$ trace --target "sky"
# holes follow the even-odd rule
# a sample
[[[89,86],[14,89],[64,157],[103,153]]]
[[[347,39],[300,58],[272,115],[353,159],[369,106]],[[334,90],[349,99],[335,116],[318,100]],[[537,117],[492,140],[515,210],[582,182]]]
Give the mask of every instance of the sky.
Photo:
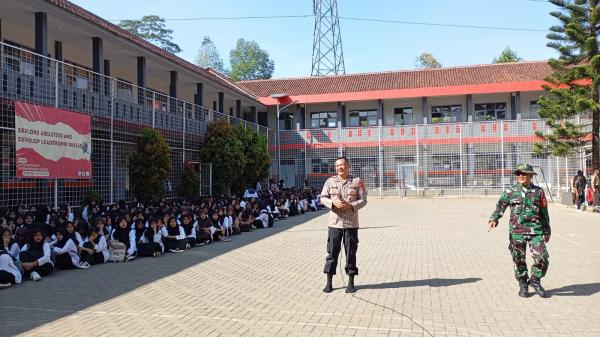
[[[515,31],[369,22],[340,19],[340,24],[346,73],[376,72],[415,68],[415,58],[423,52],[432,53],[445,67],[491,63],[507,45],[525,60],[544,60],[558,55],[554,50],[546,46],[547,29],[558,21],[548,14],[555,6],[542,0],[431,0],[419,1],[397,0],[338,0],[338,16],[390,20],[448,24],[524,28],[544,31]],[[273,19],[166,21],[167,27],[173,30],[173,40],[183,51],[177,55],[193,63],[204,35],[211,36],[225,65],[229,67],[229,54],[239,38],[256,41],[268,53],[275,63],[274,78],[311,76],[314,17]],[[158,15],[167,19],[259,16],[312,15],[312,0],[171,0],[104,0],[100,1],[82,0],[70,0],[76,4],[108,20],[138,19],[145,15]]]

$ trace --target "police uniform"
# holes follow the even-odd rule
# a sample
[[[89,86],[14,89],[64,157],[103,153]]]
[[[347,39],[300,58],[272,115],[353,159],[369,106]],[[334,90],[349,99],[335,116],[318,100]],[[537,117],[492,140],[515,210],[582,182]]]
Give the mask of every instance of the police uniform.
[[[526,297],[527,282],[539,292],[541,278],[545,276],[549,265],[549,257],[544,237],[551,234],[550,222],[546,199],[543,189],[531,183],[528,187],[518,183],[504,190],[489,221],[498,221],[503,215],[507,207],[511,206],[511,211],[509,223],[509,248],[514,264],[514,272],[516,278],[524,289],[519,294]],[[534,262],[531,269],[531,278],[528,280],[528,270],[526,262],[526,250],[528,242]],[[518,165],[516,172],[521,172],[534,174],[532,165]]]
[[[329,212],[327,249],[328,255],[325,262],[324,273],[331,275],[336,274],[336,269],[342,241],[343,239],[346,256],[346,265],[345,270],[347,274],[351,276],[358,275],[358,269],[356,265],[356,255],[358,244],[358,230],[359,226],[358,215],[358,210],[366,205],[367,201],[367,194],[363,183],[360,178],[349,175],[344,182],[338,175],[328,178],[323,187],[321,194],[321,203],[332,211]],[[342,210],[333,206],[333,201],[338,198],[352,205],[349,209]]]

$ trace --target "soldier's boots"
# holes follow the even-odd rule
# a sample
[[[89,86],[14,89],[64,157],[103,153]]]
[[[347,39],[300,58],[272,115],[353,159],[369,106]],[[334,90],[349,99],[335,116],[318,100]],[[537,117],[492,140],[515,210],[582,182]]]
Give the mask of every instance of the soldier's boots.
[[[529,285],[531,285],[534,289],[537,294],[541,297],[544,298],[548,297],[548,295],[546,291],[542,286],[539,279],[533,278],[532,277],[529,281]]]
[[[528,282],[526,278],[522,278],[520,279],[519,280],[519,291],[518,295],[525,298],[529,296],[528,286]]]
[[[333,288],[332,287],[332,282],[333,274],[327,274],[327,282],[325,288],[324,287],[323,292],[328,293],[332,292]]]
[[[354,275],[350,275],[349,278],[348,284],[346,289],[346,293],[355,293],[356,291],[354,284]]]

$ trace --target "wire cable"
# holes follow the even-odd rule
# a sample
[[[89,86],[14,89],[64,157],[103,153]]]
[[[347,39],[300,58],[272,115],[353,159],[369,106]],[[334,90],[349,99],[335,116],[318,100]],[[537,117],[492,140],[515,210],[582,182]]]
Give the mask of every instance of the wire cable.
[[[422,325],[414,320],[413,318],[406,314],[402,312],[386,306],[382,305],[360,297],[353,293],[349,293],[353,298],[390,311],[410,320],[413,324],[417,326],[431,337],[435,336],[430,332]],[[348,284],[343,274],[343,273],[340,261],[338,259],[338,264],[340,272],[340,275],[347,289]],[[344,248],[344,257],[347,262],[346,248],[345,244],[345,240],[342,241]]]

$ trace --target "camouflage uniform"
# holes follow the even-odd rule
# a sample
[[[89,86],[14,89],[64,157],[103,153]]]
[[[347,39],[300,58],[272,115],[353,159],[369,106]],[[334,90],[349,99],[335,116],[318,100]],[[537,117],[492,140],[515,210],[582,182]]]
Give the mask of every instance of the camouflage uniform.
[[[518,279],[526,279],[528,271],[526,260],[526,253],[527,242],[529,242],[531,252],[534,262],[531,270],[532,278],[540,279],[545,276],[549,263],[548,259],[549,257],[546,247],[545,241],[543,236],[551,234],[550,224],[546,198],[543,189],[531,183],[528,187],[518,184],[506,189],[502,194],[496,206],[496,209],[490,217],[490,221],[497,221],[502,217],[505,210],[510,204],[511,210],[509,225],[509,251],[511,252],[514,263],[515,271],[515,277]]]

